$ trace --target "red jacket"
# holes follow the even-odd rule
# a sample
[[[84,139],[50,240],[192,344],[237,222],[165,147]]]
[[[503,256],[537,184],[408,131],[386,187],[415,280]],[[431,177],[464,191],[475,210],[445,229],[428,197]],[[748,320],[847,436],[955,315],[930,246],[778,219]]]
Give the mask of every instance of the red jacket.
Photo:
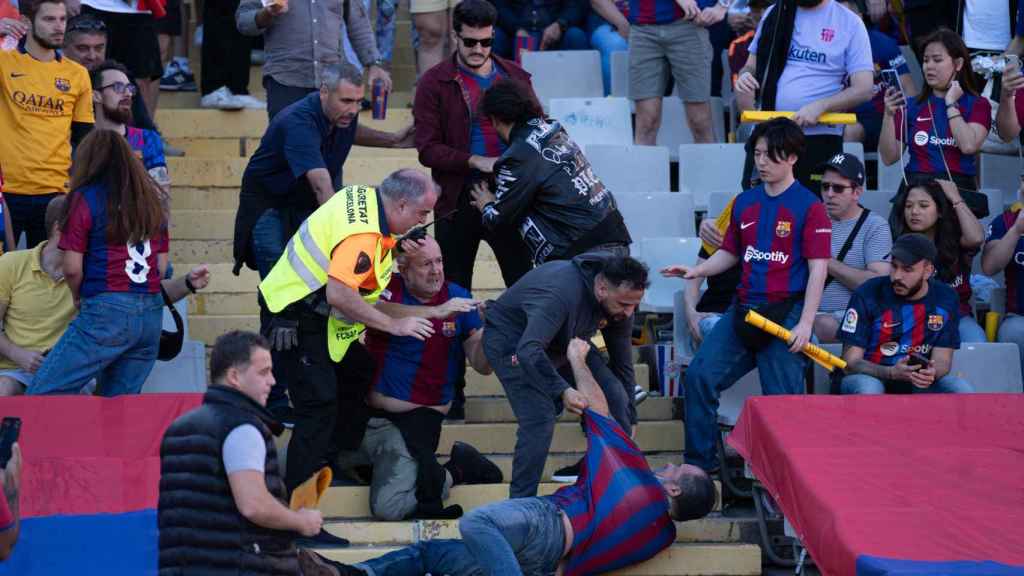
[[[415,125],[415,144],[418,151],[419,163],[430,168],[433,179],[441,186],[441,195],[436,204],[434,211],[436,215],[444,215],[454,210],[471,169],[468,165],[470,140],[471,120],[469,104],[458,82],[457,54],[427,71],[418,81],[413,110]],[[530,75],[513,62],[491,55],[494,62],[509,78],[530,84]]]

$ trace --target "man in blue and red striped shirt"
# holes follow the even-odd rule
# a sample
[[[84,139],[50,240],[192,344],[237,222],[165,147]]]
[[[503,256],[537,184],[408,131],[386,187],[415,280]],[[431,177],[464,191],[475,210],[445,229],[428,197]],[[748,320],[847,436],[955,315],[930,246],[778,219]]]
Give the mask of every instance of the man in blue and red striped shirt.
[[[847,363],[847,375],[842,379],[841,390],[842,394],[878,394],[897,391],[964,393],[974,391],[969,383],[949,373],[954,349],[960,346],[957,313],[958,299],[953,289],[939,280],[932,278],[937,251],[933,243],[924,235],[913,233],[900,236],[892,247],[890,276],[870,279],[854,292],[839,332],[839,338],[844,344],[844,359]]]
[[[445,279],[441,250],[436,241],[428,235],[415,252],[401,254],[398,259],[399,274],[393,275],[387,288],[382,293],[377,307],[396,316],[412,314],[431,320],[434,332],[426,340],[396,336],[372,329],[367,331],[366,348],[375,361],[372,387],[366,398],[367,404],[376,411],[370,419],[360,449],[374,465],[370,499],[373,515],[384,520],[401,520],[410,517],[456,517],[461,514],[461,507],[444,508],[442,503],[452,485],[474,483],[501,483],[501,471],[467,444],[455,442],[449,462],[441,467],[436,457],[443,419],[452,406],[455,383],[463,377],[466,361],[481,374],[489,374],[491,369],[482,349],[482,321],[469,291]]]
[[[685,375],[685,425],[686,461],[710,471],[718,466],[715,452],[716,418],[719,395],[756,366],[759,372],[761,386],[765,394],[802,394],[806,358],[799,352],[810,340],[813,322],[820,303],[831,252],[831,224],[823,203],[794,177],[794,167],[804,150],[804,134],[792,120],[778,119],[757,125],[747,145],[763,183],[736,196],[721,248],[697,266],[671,266],[662,271],[663,275],[692,279],[717,275],[740,263],[741,273],[736,300],[702,344]],[[748,310],[754,310],[790,330],[793,338],[788,343],[768,335],[742,321]]]
[[[707,473],[695,466],[670,464],[653,472],[640,449],[609,414],[607,400],[586,363],[590,344],[576,337],[570,341],[566,355],[585,404],[581,412],[587,429],[588,447],[579,479],[551,496],[514,499],[477,508],[460,521],[461,540],[427,540],[352,567],[328,561],[307,550],[299,551],[303,576],[393,576],[431,573],[459,576],[554,574],[558,571],[566,576],[599,574],[643,562],[672,545],[676,538],[676,522],[706,517],[717,501],[717,489]]]

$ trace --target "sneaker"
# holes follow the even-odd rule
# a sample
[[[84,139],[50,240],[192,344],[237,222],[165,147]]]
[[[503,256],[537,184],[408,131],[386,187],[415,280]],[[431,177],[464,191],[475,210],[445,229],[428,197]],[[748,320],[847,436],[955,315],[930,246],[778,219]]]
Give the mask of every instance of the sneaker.
[[[316,536],[310,537],[303,537],[297,538],[295,542],[297,547],[304,548],[327,548],[332,549],[349,547],[350,543],[347,539],[338,537],[322,528]]]
[[[444,466],[452,475],[454,484],[498,484],[503,482],[503,475],[499,467],[481,454],[475,448],[468,444],[456,441],[452,447],[450,459]]]
[[[203,108],[227,110],[241,110],[246,106],[234,96],[227,87],[223,86],[216,90],[202,97],[199,105]]]
[[[266,54],[264,50],[256,49],[252,49],[250,56],[250,64],[253,66],[261,66],[265,64],[266,60]]]
[[[250,109],[258,109],[265,110],[267,106],[266,102],[254,97],[250,95],[234,95],[234,98],[241,102],[244,107]]]
[[[298,553],[298,559],[301,572],[303,576],[366,576],[365,572],[352,566],[343,564],[326,559],[315,552],[306,548],[299,548]]]
[[[557,470],[555,472],[552,476],[552,481],[559,483],[575,483],[578,479],[581,469],[583,460],[581,459],[574,464]]]
[[[634,404],[638,405],[647,399],[649,395],[648,391],[639,385],[635,385],[634,390]]]
[[[194,76],[187,68],[183,68],[178,61],[172,60],[167,66],[163,75],[160,81],[160,89],[166,91],[195,92],[197,87]]]

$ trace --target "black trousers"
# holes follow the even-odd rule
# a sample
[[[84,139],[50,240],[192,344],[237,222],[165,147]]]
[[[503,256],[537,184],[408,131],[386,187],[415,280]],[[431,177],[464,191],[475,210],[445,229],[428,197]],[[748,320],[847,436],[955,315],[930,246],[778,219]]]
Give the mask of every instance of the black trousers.
[[[282,110],[291,104],[301,99],[312,92],[318,90],[314,88],[296,87],[284,85],[277,81],[271,76],[264,76],[263,81],[263,85],[266,90],[268,119],[271,120]]]
[[[374,370],[374,359],[360,342],[353,342],[340,363],[333,363],[327,348],[326,318],[311,315],[302,318],[299,324],[298,372],[289,384],[289,393],[294,409],[295,425],[288,448],[285,483],[290,491],[328,463],[333,451],[339,449],[356,450],[362,441],[369,415],[364,398],[370,387]]]
[[[201,70],[200,87],[203,96],[225,86],[234,94],[239,95],[248,94],[249,74],[251,62],[252,38],[243,35],[236,29],[235,12],[239,4],[239,0],[204,1],[203,14],[203,43],[201,53]]]
[[[820,184],[822,172],[818,167],[834,156],[843,152],[842,136],[836,135],[814,135],[805,137],[805,149],[794,167],[794,175],[797,180],[816,195],[821,197]],[[754,174],[753,154],[747,153],[745,162],[741,184],[744,191],[751,187],[751,179]]]
[[[26,234],[27,248],[31,249],[50,236],[45,226],[45,213],[49,202],[59,194],[26,195],[8,192],[4,195],[11,218],[14,241],[16,245],[23,230]],[[9,246],[5,251],[15,251],[15,246]]]

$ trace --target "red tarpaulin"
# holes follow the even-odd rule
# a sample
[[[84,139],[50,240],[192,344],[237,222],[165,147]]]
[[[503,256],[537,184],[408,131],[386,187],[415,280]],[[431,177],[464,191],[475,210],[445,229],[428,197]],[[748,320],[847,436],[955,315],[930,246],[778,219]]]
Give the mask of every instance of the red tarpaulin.
[[[977,574],[1024,574],[1024,395],[974,395],[858,396],[778,396],[749,398],[729,441],[749,463],[755,475],[772,494],[823,573],[831,575],[916,573]]]

